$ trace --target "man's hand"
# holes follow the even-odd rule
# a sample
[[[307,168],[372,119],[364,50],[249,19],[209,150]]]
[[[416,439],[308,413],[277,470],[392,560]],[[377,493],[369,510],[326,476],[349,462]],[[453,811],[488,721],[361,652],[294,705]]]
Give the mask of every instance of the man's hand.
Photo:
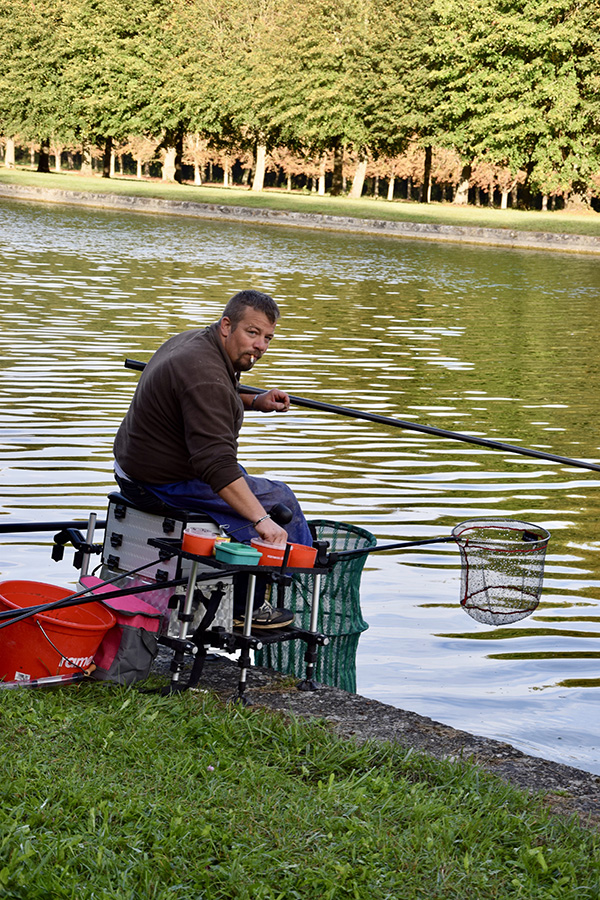
[[[254,527],[261,539],[268,543],[286,543],[288,538],[287,532],[280,526],[271,519],[265,519]]]
[[[254,397],[249,399],[245,404],[246,408],[260,411],[265,413],[274,411],[281,412],[289,411],[290,403],[289,395],[284,391],[277,389],[272,389],[264,393],[254,395]]]
[[[251,491],[244,477],[241,477],[219,491],[219,496],[237,512],[251,523],[256,522],[255,529],[259,536],[268,543],[287,543],[287,532],[267,516],[266,510]]]

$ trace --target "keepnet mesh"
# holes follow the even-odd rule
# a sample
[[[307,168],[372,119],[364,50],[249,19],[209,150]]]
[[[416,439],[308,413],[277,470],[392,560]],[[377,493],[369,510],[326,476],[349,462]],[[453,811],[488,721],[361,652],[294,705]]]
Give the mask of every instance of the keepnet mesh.
[[[319,648],[315,676],[316,680],[352,692],[356,691],[356,653],[360,634],[369,627],[362,617],[360,605],[360,578],[368,555],[364,554],[359,557],[341,560],[321,581],[320,606],[317,630],[330,638],[329,645]],[[373,534],[356,526],[328,520],[313,520],[310,524],[314,527],[318,540],[328,541],[330,552],[361,549],[375,546],[377,542]],[[305,645],[299,640],[267,646],[256,654],[257,663],[287,674],[304,675],[306,667],[304,659]],[[285,607],[296,613],[295,624],[308,630],[310,623],[313,578],[309,575],[294,575],[292,583],[286,590]]]
[[[461,604],[469,615],[479,623],[496,626],[511,624],[525,617],[535,610],[538,605],[542,587],[545,554],[550,534],[539,526],[512,519],[480,518],[461,523],[453,529],[452,534],[460,549],[462,564],[461,591]]]

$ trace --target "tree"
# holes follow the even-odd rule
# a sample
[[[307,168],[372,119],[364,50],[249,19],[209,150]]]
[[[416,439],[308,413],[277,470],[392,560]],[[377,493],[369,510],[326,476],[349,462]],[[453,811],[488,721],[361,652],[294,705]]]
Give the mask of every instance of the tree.
[[[443,128],[438,131],[439,141],[458,150],[467,167],[477,158],[507,167],[515,174],[522,168],[531,187],[547,186],[550,173],[564,185],[580,191],[597,163],[600,121],[598,91],[600,72],[600,21],[598,0],[434,0],[434,26],[429,68],[430,82],[442,88],[436,115]]]
[[[0,0],[0,57],[3,61],[0,73],[0,132],[11,136],[18,134],[25,140],[40,140],[46,151],[51,136],[68,136],[63,117],[63,74],[65,57],[68,52],[64,35],[65,0]],[[41,153],[41,169],[46,168],[47,154]]]
[[[130,135],[147,133],[155,123],[150,114],[153,93],[157,79],[156,68],[163,61],[157,58],[152,66],[148,57],[149,48],[158,44],[155,24],[160,12],[165,13],[167,6],[166,0],[72,0],[65,15],[65,26],[69,49],[63,76],[63,119],[69,130],[82,142],[102,145],[104,149],[103,176],[109,177],[113,143],[125,141]]]
[[[371,0],[309,0],[301,5],[289,3],[280,7],[279,34],[265,59],[260,78],[256,83],[264,106],[268,109],[277,139],[292,148],[300,148],[320,158],[323,153],[333,150],[333,177],[332,194],[341,192],[344,147],[348,145],[364,151],[368,144],[368,130],[365,126],[364,91],[361,76],[368,68],[366,49],[370,25]]]
[[[141,180],[142,177],[143,167],[153,160],[156,154],[159,141],[142,135],[143,136],[130,136],[122,149],[123,154],[130,154],[136,162],[136,177]]]

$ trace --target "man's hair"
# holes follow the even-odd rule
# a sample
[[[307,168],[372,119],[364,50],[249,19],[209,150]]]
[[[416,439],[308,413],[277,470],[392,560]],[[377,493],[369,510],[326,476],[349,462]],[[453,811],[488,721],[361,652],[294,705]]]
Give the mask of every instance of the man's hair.
[[[244,290],[233,296],[228,302],[223,312],[222,316],[230,319],[233,331],[244,317],[246,309],[250,307],[259,312],[263,313],[269,320],[274,325],[280,316],[279,308],[273,299],[267,294],[254,290]]]

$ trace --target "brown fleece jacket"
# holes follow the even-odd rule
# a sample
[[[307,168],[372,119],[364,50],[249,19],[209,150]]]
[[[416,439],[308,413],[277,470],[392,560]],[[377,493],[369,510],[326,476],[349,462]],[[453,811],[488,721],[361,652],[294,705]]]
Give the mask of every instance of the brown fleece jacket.
[[[237,390],[237,376],[221,342],[217,322],[209,327],[185,332],[170,338],[155,353],[143,371],[130,407],[117,433],[114,444],[115,457],[124,471],[133,479],[151,484],[165,484],[197,478],[209,484],[217,492],[244,474],[237,463],[237,441],[243,418],[243,405]]]

